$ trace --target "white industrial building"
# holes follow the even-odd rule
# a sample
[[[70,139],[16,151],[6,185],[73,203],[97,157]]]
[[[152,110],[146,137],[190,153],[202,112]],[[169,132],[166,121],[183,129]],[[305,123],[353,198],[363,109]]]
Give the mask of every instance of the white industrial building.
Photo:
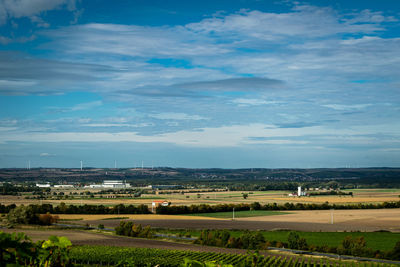
[[[68,184],[63,184],[59,185],[54,185],[54,188],[74,188],[74,185]]]
[[[87,186],[84,187],[87,188],[113,188],[118,189],[129,188],[130,186],[130,184],[125,181],[119,180],[104,180],[102,184],[91,184]]]
[[[119,180],[104,180],[103,183],[103,187],[106,188],[126,188],[130,187],[130,184],[125,181]]]
[[[36,186],[42,188],[50,188],[50,183],[41,184],[37,183],[36,182]]]

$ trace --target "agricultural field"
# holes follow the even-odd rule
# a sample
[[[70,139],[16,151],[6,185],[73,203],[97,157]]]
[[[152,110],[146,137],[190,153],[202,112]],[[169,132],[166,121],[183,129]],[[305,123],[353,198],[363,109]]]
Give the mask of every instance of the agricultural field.
[[[256,210],[235,212],[235,221],[232,220],[232,212],[211,213],[207,213],[184,215],[173,215],[141,214],[133,215],[129,214],[119,215],[94,215],[72,214],[59,214],[60,219],[65,220],[77,220],[76,223],[97,225],[101,223],[114,228],[119,222],[118,217],[124,217],[143,224],[147,224],[156,227],[168,228],[213,229],[244,229],[263,230],[290,229],[304,231],[365,231],[370,232],[384,230],[395,232],[400,232],[400,209],[373,209],[371,210],[308,210],[283,212],[275,211],[260,211]]]
[[[183,192],[183,194],[179,192],[172,193],[168,190],[162,190],[163,194],[143,194],[139,197],[134,197],[130,195],[119,198],[101,198],[97,196],[91,198],[87,196],[71,196],[70,193],[89,191],[94,193],[100,190],[78,190],[74,189],[70,190],[66,189],[62,190],[58,189],[51,190],[58,193],[62,192],[69,198],[55,199],[27,199],[31,194],[25,194],[18,196],[0,195],[0,203],[4,205],[14,204],[18,205],[37,204],[45,203],[57,205],[63,202],[67,204],[82,205],[86,204],[112,206],[120,203],[137,205],[141,204],[150,205],[152,200],[164,200],[169,202],[173,205],[211,204],[218,204],[222,203],[229,204],[249,203],[258,202],[262,204],[271,203],[275,203],[282,204],[287,202],[294,203],[312,203],[319,204],[327,202],[334,204],[378,203],[400,201],[400,189],[361,189],[343,190],[346,192],[353,192],[353,196],[348,195],[344,196],[339,195],[292,197],[288,197],[289,191],[228,191],[188,193]],[[243,193],[249,195],[245,200]]]
[[[252,263],[256,266],[327,266],[392,266],[390,265],[368,263],[367,264],[354,261],[343,261],[324,258],[302,257],[297,257],[284,255],[274,256],[265,256],[257,254],[230,254],[210,252],[180,251],[152,249],[134,248],[100,247],[101,246],[83,246],[79,247],[74,247],[71,251],[71,262],[95,265],[126,264],[130,266],[181,266],[185,261],[214,262],[212,263],[230,264],[233,266],[253,266]]]
[[[186,260],[214,261],[237,266],[249,266],[246,262],[250,259],[257,260],[257,266],[282,266],[278,264],[288,264],[285,266],[316,266],[314,263],[326,266],[359,266],[360,263],[353,260],[347,260],[343,261],[327,257],[303,256],[275,250],[261,251],[259,255],[251,253],[244,249],[232,249],[208,246],[203,246],[187,243],[178,243],[161,240],[134,238],[113,235],[90,231],[23,228],[25,229],[7,229],[6,232],[14,232],[23,231],[34,241],[46,239],[53,235],[60,235],[68,237],[72,242],[73,246],[70,251],[70,258],[74,264],[95,265],[105,265],[128,264],[136,266],[145,266],[150,262],[154,267],[157,263],[161,266],[179,266]],[[301,236],[307,238],[311,244],[320,244],[323,239],[334,241],[346,235],[356,236],[364,233],[300,233]],[[390,249],[375,241],[383,238],[375,233],[370,233],[364,236],[371,247],[385,250]],[[271,240],[278,240],[287,241],[288,232],[263,232],[264,236]],[[384,239],[391,245],[396,239],[395,234],[385,233]],[[392,266],[390,265],[382,265],[368,263],[360,266]],[[243,233],[239,231],[231,231],[231,235],[238,236]],[[337,245],[333,241],[330,245]]]
[[[227,219],[238,218],[249,218],[254,217],[265,216],[282,215],[289,214],[289,212],[273,211],[255,210],[251,210],[253,211],[246,211],[226,212],[205,213],[190,214],[186,216],[194,217],[194,216],[198,217],[219,218]]]

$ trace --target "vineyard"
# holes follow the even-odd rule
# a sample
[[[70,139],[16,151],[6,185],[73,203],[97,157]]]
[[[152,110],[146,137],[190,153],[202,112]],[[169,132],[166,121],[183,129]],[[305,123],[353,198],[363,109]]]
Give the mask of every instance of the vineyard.
[[[219,264],[248,267],[253,266],[324,266],[370,266],[383,267],[396,265],[372,263],[364,263],[343,261],[330,259],[295,256],[263,256],[255,253],[243,254],[230,254],[210,252],[183,251],[179,250],[167,250],[144,248],[128,248],[101,246],[76,246],[71,249],[69,255],[72,262],[78,265],[86,265],[107,266],[111,265],[126,266],[184,266],[185,259],[188,259],[200,262],[213,262],[217,267],[219,262]],[[213,266],[212,264],[207,266]]]

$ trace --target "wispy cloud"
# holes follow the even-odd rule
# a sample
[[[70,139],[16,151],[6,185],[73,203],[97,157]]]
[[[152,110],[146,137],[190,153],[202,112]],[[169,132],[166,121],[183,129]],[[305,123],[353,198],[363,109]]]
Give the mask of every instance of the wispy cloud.
[[[158,114],[150,114],[149,117],[151,117],[162,120],[207,120],[208,118],[197,115],[191,115],[183,113],[162,113]]]
[[[89,110],[103,105],[103,102],[100,100],[96,100],[98,101],[94,101],[77,104],[73,106],[69,107],[50,107],[46,108],[49,109],[50,113],[60,113],[78,111],[85,110]],[[85,121],[86,121],[86,119],[82,119]]]
[[[246,107],[247,106],[251,106],[266,105],[270,105],[281,104],[284,102],[280,101],[269,101],[262,99],[258,99],[242,98],[232,99],[232,103],[238,104],[238,106]]]
[[[329,104],[325,105],[322,106],[329,108],[336,110],[345,111],[357,110],[361,110],[364,109],[373,105],[374,104],[347,104],[349,105],[341,104]]]

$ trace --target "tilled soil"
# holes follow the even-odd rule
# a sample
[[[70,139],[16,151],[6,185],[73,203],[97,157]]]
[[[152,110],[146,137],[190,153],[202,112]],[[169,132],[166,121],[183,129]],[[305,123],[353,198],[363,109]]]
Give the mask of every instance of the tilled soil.
[[[383,228],[377,227],[341,224],[343,223],[331,224],[299,222],[262,221],[226,220],[215,220],[209,219],[211,220],[126,220],[141,224],[144,226],[149,225],[156,228],[185,229],[237,229],[260,230],[275,230],[286,229],[302,231],[325,231],[329,232],[342,231],[373,231],[380,230]],[[99,224],[103,224],[107,227],[115,227],[119,225],[120,220],[93,220],[91,221],[83,221],[79,223],[85,224],[87,223],[93,226],[97,226]]]

